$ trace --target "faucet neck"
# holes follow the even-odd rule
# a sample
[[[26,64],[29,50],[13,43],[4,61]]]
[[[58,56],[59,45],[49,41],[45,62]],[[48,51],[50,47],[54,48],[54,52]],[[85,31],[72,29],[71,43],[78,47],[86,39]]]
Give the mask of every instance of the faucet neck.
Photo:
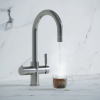
[[[62,42],[62,23],[60,17],[57,15],[58,14],[51,10],[44,10],[38,14],[34,21],[34,23],[32,29],[32,62],[37,62],[37,31],[39,22],[42,17],[46,15],[49,15],[53,17],[56,23],[57,27],[57,42]]]

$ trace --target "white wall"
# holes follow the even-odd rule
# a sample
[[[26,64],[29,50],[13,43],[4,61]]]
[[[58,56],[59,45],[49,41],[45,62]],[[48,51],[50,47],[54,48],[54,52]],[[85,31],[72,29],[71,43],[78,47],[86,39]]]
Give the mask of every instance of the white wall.
[[[38,31],[38,60],[40,65],[44,65],[44,54],[47,53],[48,55],[48,64],[50,67],[50,73],[46,75],[40,75],[40,77],[51,77],[51,75],[59,73],[61,74],[74,75],[78,75],[91,74],[100,73],[100,19],[100,0],[0,0],[0,8],[4,9],[8,9],[9,7],[13,6],[11,10],[11,17],[14,19],[12,28],[6,31],[5,30],[5,25],[8,20],[8,16],[7,12],[0,10],[0,80],[20,79],[24,79],[28,78],[29,80],[29,76],[20,76],[18,73],[18,69],[21,65],[26,66],[30,66],[31,59],[32,55],[32,28],[33,22],[38,13],[46,9],[50,9],[54,11],[58,14],[62,21],[63,27],[63,41],[60,45],[61,53],[61,65],[59,68],[59,43],[57,43],[57,31],[56,24],[52,17],[48,16],[43,17],[39,24]]]

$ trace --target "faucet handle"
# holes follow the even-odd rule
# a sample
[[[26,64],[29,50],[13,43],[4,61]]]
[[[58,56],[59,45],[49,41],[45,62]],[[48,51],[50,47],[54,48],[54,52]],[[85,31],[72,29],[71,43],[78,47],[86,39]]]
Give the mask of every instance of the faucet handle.
[[[45,56],[45,66],[47,66],[47,54],[43,55]]]
[[[43,66],[39,66],[39,68],[49,68],[49,66],[47,66],[47,54],[44,54],[45,60],[45,65]]]

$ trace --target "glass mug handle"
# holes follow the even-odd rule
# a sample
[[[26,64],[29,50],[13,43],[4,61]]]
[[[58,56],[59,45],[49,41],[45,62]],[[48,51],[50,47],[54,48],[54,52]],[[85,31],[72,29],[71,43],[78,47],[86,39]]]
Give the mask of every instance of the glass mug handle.
[[[72,80],[71,84],[65,84],[68,86],[73,84],[73,79],[72,77],[68,76],[67,77],[70,77]],[[67,81],[68,83],[68,80]],[[68,78],[67,78],[67,79],[68,79]]]

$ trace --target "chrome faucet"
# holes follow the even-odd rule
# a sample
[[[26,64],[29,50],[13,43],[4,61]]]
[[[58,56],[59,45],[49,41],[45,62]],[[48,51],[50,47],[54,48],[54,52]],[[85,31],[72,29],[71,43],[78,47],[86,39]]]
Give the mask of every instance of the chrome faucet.
[[[31,79],[30,86],[38,86],[39,84],[39,74],[46,74],[50,72],[50,69],[48,65],[47,67],[47,54],[45,54],[45,65],[43,66],[39,66],[39,63],[37,59],[37,36],[38,24],[41,18],[45,15],[49,15],[53,17],[56,23],[57,27],[57,42],[62,42],[62,24],[61,20],[57,14],[58,13],[53,12],[55,11],[49,10],[44,10],[38,14],[34,21],[34,22],[32,30],[32,59],[31,66],[27,67],[25,67],[21,66],[18,71],[20,75],[31,75]]]

